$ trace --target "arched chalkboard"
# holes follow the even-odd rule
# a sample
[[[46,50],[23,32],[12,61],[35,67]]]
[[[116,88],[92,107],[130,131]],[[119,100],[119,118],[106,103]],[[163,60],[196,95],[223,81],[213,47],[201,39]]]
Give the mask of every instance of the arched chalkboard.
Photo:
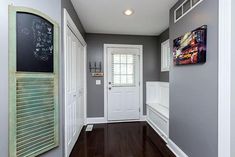
[[[16,23],[17,29],[17,37],[16,35],[17,41],[17,71],[24,72],[53,72],[53,56],[54,48],[53,41],[54,31],[53,24],[51,23],[47,20],[37,15],[31,14],[32,13],[17,12],[17,19]]]

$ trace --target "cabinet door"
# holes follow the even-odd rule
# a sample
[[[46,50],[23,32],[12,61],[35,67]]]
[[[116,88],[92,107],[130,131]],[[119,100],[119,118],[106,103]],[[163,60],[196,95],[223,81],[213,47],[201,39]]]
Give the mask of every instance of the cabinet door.
[[[161,44],[161,70],[162,72],[167,71],[169,71],[170,65],[170,44],[169,40],[166,41]]]

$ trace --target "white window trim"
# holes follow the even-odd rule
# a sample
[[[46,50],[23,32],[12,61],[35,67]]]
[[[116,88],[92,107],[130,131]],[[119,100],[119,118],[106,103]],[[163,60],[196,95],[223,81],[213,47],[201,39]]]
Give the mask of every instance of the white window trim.
[[[104,58],[103,57],[104,61],[104,119],[106,123],[110,122],[108,120],[108,93],[107,95],[108,87],[108,79],[107,70],[108,72],[107,66],[108,62],[107,61],[108,54],[106,53],[108,52],[107,49],[110,48],[136,48],[140,50],[140,70],[140,90],[140,120],[145,119],[146,116],[144,116],[143,111],[143,45],[136,45],[118,44],[104,44],[104,50],[103,54]]]
[[[174,10],[174,23],[178,22],[181,18],[182,18],[192,10],[202,2],[203,0],[198,1],[200,2],[196,2],[198,3],[193,6],[192,5],[192,0],[190,0],[191,5],[190,3],[191,7],[187,12],[183,13],[183,5],[189,0],[185,0],[181,5]],[[176,19],[176,12],[181,6],[182,8],[182,14],[180,18]]]
[[[169,47],[170,45],[170,40],[169,39],[167,40],[162,43],[161,44],[161,72],[164,72],[169,71],[170,67],[170,52],[163,52],[163,46],[169,43]],[[162,61],[167,60],[168,64],[166,68],[166,65],[162,64],[165,63]],[[169,57],[166,58],[165,59],[163,53],[168,53],[167,56]]]

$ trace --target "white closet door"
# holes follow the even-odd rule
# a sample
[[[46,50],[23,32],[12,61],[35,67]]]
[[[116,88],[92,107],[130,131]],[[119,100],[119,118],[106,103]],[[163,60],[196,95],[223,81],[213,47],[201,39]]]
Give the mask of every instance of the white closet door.
[[[65,84],[66,88],[65,90],[66,94],[65,115],[65,132],[66,156],[69,156],[79,136],[81,130],[83,126],[84,118],[83,120],[84,114],[84,109],[83,99],[84,95],[83,88],[83,84],[82,82],[84,81],[83,76],[84,65],[83,58],[84,48],[79,41],[72,31],[71,31],[68,26],[67,31],[67,41],[66,46],[67,50],[65,55],[66,57],[65,70],[66,76]]]

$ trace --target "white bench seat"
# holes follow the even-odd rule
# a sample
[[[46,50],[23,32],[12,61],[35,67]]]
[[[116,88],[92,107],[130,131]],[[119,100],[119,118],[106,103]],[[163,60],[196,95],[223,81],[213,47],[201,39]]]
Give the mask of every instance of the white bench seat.
[[[167,142],[168,142],[169,132],[169,83],[163,82],[147,82],[146,85],[146,92],[147,116],[147,121],[160,136]]]
[[[147,103],[147,105],[163,116],[168,119],[169,119],[169,109],[157,103]]]

